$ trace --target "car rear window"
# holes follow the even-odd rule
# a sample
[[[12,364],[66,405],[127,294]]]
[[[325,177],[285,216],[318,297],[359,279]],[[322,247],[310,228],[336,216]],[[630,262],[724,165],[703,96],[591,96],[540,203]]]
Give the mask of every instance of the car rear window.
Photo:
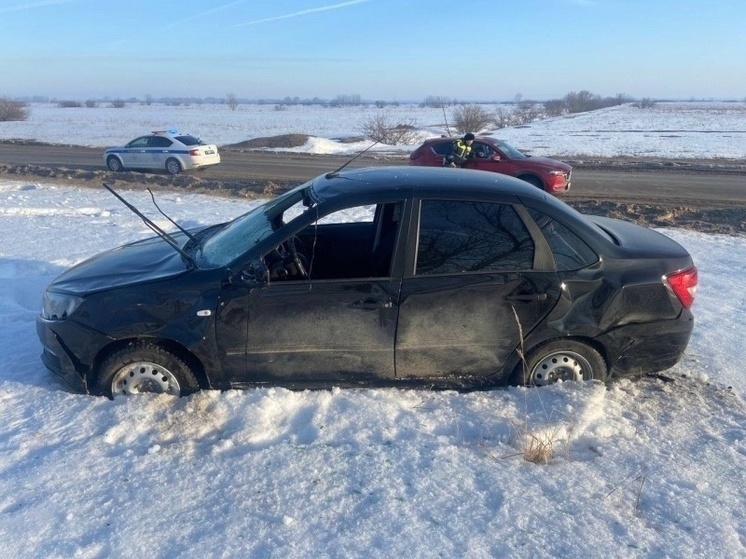
[[[553,253],[558,271],[567,271],[580,269],[596,262],[599,256],[579,237],[568,228],[545,214],[531,208],[527,208],[531,216],[540,228]]]
[[[205,145],[200,139],[190,135],[183,135],[181,136],[177,136],[174,138],[186,146],[199,145]]]

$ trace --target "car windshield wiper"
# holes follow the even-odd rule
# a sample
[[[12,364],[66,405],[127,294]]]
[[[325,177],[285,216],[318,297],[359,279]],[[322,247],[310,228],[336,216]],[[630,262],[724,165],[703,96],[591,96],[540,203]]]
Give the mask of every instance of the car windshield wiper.
[[[140,217],[147,227],[173,248],[193,267],[197,267],[196,262],[192,256],[182,249],[174,238],[164,231],[151,220],[141,212],[133,205],[127,201],[111,187],[107,183],[102,183],[105,188],[110,192],[135,214]],[[180,230],[185,233],[190,239],[194,240],[194,237],[179,227]],[[172,223],[174,222],[168,218]]]
[[[152,192],[150,188],[146,188],[149,193],[150,193],[152,201],[154,205],[161,214],[170,222],[184,234],[193,242],[196,242],[196,238],[190,233],[182,227],[165,213],[161,209],[158,205]]]

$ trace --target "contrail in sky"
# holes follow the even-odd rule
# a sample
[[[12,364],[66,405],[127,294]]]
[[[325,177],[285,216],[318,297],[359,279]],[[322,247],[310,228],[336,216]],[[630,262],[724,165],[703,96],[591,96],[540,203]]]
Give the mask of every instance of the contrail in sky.
[[[208,10],[202,12],[193,16],[188,17],[172,23],[166,26],[166,29],[170,29],[188,21],[199,19],[205,16],[225,9],[235,5],[244,3],[249,0],[234,0],[234,1],[224,4]]]
[[[14,12],[43,7],[55,5],[65,4],[73,2],[75,0],[42,0],[40,1],[32,2],[15,6],[9,7],[0,7],[0,13],[7,13]]]
[[[353,0],[345,2],[309,9],[283,15],[251,21],[244,23],[235,25],[232,27],[238,27],[252,25],[297,17],[313,13],[342,8],[371,1],[372,0]]]

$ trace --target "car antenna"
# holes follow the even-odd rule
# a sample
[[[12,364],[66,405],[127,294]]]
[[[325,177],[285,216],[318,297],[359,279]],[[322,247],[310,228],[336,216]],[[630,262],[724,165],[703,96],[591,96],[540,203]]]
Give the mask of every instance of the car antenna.
[[[327,173],[325,176],[326,179],[330,179],[338,176],[339,172],[343,170],[347,166],[355,160],[380,142],[380,140],[377,140],[374,142],[364,150],[360,152],[350,159],[340,167],[334,171]]]
[[[196,267],[196,263],[193,257],[183,250],[175,240],[167,233],[141,212],[133,205],[127,201],[110,186],[106,183],[102,183],[104,187],[134,213],[143,220],[143,221],[148,228],[155,233],[175,250],[190,263]]]
[[[163,212],[156,202],[155,198],[153,193],[149,187],[145,189],[150,193],[152,201],[154,205],[163,216],[177,228],[181,232],[187,236],[192,242],[196,242],[196,238],[171,218],[167,214]]]
[[[445,105],[443,103],[442,108],[444,116],[445,124],[448,135],[450,137],[452,136],[448,123],[448,121],[445,109]]]

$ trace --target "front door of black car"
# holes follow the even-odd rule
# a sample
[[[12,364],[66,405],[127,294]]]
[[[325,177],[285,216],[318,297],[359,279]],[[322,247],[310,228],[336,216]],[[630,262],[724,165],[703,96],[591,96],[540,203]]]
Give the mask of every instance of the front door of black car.
[[[424,200],[421,204],[416,254],[410,254],[411,272],[403,278],[396,343],[396,377],[440,378],[470,376],[484,377],[496,374],[519,345],[521,334],[527,335],[555,304],[559,296],[557,274],[553,271],[535,271],[536,244],[515,209],[510,205],[490,203],[440,200]]]
[[[247,382],[281,380],[286,383],[321,381],[359,381],[394,378],[394,340],[401,279],[392,276],[393,255],[403,204],[397,202],[342,211],[340,219],[353,221],[335,222],[334,214],[301,230],[290,239],[299,253],[306,273],[300,276],[291,264],[286,271],[279,270],[269,254],[266,259],[272,272],[268,285],[251,291],[248,296],[245,316],[248,323],[246,347],[246,371],[240,380]]]

